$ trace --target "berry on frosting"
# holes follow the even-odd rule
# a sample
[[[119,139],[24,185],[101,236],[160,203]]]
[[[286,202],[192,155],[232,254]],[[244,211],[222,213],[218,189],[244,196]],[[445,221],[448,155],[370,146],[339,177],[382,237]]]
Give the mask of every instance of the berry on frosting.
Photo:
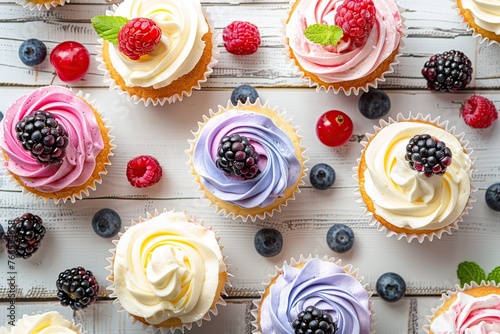
[[[224,28],[223,33],[223,39],[226,50],[230,53],[237,55],[249,55],[256,52],[261,42],[260,33],[257,26],[249,22],[238,21],[234,21]]]
[[[471,82],[473,72],[472,63],[468,57],[463,52],[452,50],[431,56],[424,66],[421,72],[424,77],[427,81],[427,86],[429,89],[443,92],[454,92],[467,86]]]
[[[76,311],[85,308],[97,299],[99,287],[98,283],[92,272],[81,267],[69,269],[60,273],[55,285],[58,289],[57,296],[62,306],[69,306]]]
[[[67,132],[62,124],[58,123],[53,114],[38,109],[34,114],[24,117],[21,121],[16,124],[17,138],[22,144],[23,148],[31,152],[32,156],[36,159],[38,163],[43,164],[57,165],[61,163],[61,159],[65,156],[65,149],[69,142]]]
[[[444,174],[447,167],[451,165],[452,161],[452,153],[445,143],[427,134],[423,134],[421,135],[416,135],[410,139],[406,149],[405,159],[409,162],[411,168],[419,172],[423,172],[428,178],[434,174]]]
[[[297,317],[292,323],[292,327],[295,331],[296,334],[303,334],[307,333],[314,334],[334,334],[337,330],[337,324],[333,320],[331,315],[319,309],[314,306],[308,306],[305,310],[300,312]]]
[[[498,113],[496,108],[493,102],[487,98],[483,96],[479,95],[474,95],[467,99],[461,108],[461,114],[466,124],[474,128],[486,128],[492,125],[494,121],[498,118]]]
[[[217,154],[216,166],[229,175],[235,175],[240,176],[246,179],[251,179],[258,175],[260,172],[257,165],[258,159],[258,155],[255,151],[254,148],[247,137],[236,134],[231,134],[233,135],[224,136],[221,141],[218,147]]]
[[[133,60],[137,60],[142,56],[148,54],[153,51],[160,40],[162,35],[162,31],[156,24],[154,21],[148,18],[134,18],[123,26],[118,35],[119,47],[119,51],[126,55],[128,57]]]
[[[159,182],[162,176],[162,169],[157,159],[151,156],[147,155],[142,155],[134,158],[129,161],[127,165],[126,174],[127,178],[131,185],[137,188],[142,188],[151,186]]]
[[[8,254],[26,259],[32,256],[38,249],[42,240],[45,236],[46,230],[40,217],[30,213],[26,213],[19,217],[8,221],[8,231],[3,235],[3,239],[6,243],[6,247]]]
[[[376,11],[375,6],[372,0],[345,0],[338,8],[335,17],[335,24],[342,28],[345,37],[349,37],[354,42],[354,46],[358,47],[364,45],[366,42],[375,22],[375,17]]]

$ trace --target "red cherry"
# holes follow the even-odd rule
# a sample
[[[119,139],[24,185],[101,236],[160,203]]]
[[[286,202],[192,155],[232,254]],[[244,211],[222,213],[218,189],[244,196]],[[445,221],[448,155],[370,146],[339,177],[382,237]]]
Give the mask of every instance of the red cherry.
[[[90,54],[84,45],[74,41],[67,41],[59,44],[50,52],[50,62],[54,68],[58,77],[65,82],[74,82],[82,79],[87,74],[90,63]]]
[[[321,115],[316,124],[316,133],[320,141],[327,146],[340,146],[349,140],[353,132],[353,122],[344,112],[337,110],[330,110]]]

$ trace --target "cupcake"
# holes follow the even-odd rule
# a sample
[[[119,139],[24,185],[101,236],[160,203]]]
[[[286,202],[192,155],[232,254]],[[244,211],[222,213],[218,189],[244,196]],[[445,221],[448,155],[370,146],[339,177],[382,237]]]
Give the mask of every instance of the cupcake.
[[[210,320],[211,313],[217,315],[217,304],[226,305],[221,296],[224,292],[228,274],[223,255],[214,231],[182,212],[165,211],[161,214],[149,215],[138,223],[134,222],[120,236],[119,240],[113,242],[117,247],[111,251],[114,257],[108,259],[110,263],[108,280],[113,283],[108,289],[119,304],[121,311],[126,311],[135,321],[143,324],[143,330],[155,331],[160,329],[162,334],[177,329],[190,329],[193,323],[200,325],[203,320]]]
[[[285,21],[285,42],[288,56],[299,70],[303,78],[308,79],[311,86],[328,91],[332,88],[336,93],[342,89],[348,96],[353,92],[357,95],[360,89],[367,92],[370,87],[377,87],[377,82],[385,80],[384,75],[393,71],[392,66],[397,63],[397,57],[402,47],[403,25],[399,10],[394,0],[368,0],[364,2],[364,10],[362,14],[349,9],[353,0],[331,0],[327,1],[311,0],[291,0],[288,15]],[[348,29],[350,22],[346,22],[346,17],[361,17],[362,25]],[[355,34],[357,29],[362,34]]]
[[[12,326],[8,324],[4,327],[0,327],[0,334],[15,334],[38,333],[54,333],[77,334],[83,333],[81,324],[76,324],[72,321],[66,320],[58,311],[49,311],[47,312],[30,315],[25,314],[22,318],[14,322],[14,321],[8,322],[16,324]]]
[[[320,321],[324,321],[324,333],[347,334],[357,333],[362,334],[372,333],[372,307],[368,293],[357,277],[357,270],[353,270],[350,265],[343,266],[340,260],[335,262],[332,258],[305,258],[301,256],[298,262],[292,259],[290,265],[285,262],[284,266],[272,277],[261,296],[260,300],[254,302],[255,308],[251,311],[254,318],[252,322],[254,334],[286,333],[295,333],[295,328],[300,328],[301,323],[307,322],[303,312],[310,313],[314,316],[320,314]],[[338,331],[330,331],[335,327]]]
[[[472,149],[467,147],[468,141],[463,140],[463,134],[455,135],[454,128],[447,129],[448,122],[440,122],[439,117],[433,120],[428,116],[419,115],[405,118],[399,113],[396,120],[381,121],[374,134],[366,134],[368,141],[362,143],[364,147],[355,175],[359,182],[360,202],[364,203],[371,216],[370,224],[377,226],[379,230],[385,230],[387,236],[396,235],[398,239],[406,237],[409,242],[416,237],[421,243],[426,237],[432,240],[434,236],[440,238],[443,232],[450,233],[452,228],[456,229],[463,216],[469,210],[474,199],[471,194],[476,190],[471,181],[471,174],[473,170],[473,161],[470,156]]]
[[[214,30],[211,26],[207,13],[202,8],[199,0],[179,1],[147,0],[126,0],[118,6],[114,5],[114,11],[108,11],[105,16],[93,17],[92,22],[100,37],[97,59],[101,64],[99,68],[105,72],[104,82],[110,84],[110,89],[115,89],[137,103],[141,100],[147,106],[150,102],[154,105],[181,101],[184,96],[190,96],[193,89],[200,89],[201,83],[206,81],[217,61],[218,53],[214,39]],[[138,18],[148,22],[147,31],[139,31],[129,25]],[[110,24],[115,29],[113,34],[109,34]],[[149,40],[154,38],[154,44],[149,48]],[[136,40],[142,35],[146,36],[142,39]]]
[[[19,98],[6,110],[4,119],[0,128],[0,145],[5,159],[4,166],[17,183],[21,185],[23,190],[45,200],[52,198],[56,202],[69,200],[73,202],[84,195],[89,195],[89,190],[95,190],[96,183],[102,183],[102,175],[107,174],[106,165],[110,164],[110,158],[114,146],[111,142],[113,138],[109,134],[109,129],[92,103],[88,101],[88,97],[64,87],[49,86],[37,89]]]
[[[23,7],[28,8],[31,10],[37,9],[38,10],[49,10],[53,7],[59,6],[63,6],[65,3],[69,3],[71,1],[69,0],[16,0],[16,4],[22,5]]]
[[[483,43],[486,40],[487,44],[500,43],[500,3],[496,1],[464,0],[453,0],[458,11],[464,22],[472,32],[474,37],[479,37]]]
[[[218,211],[234,218],[240,217],[245,221],[249,218],[254,221],[258,217],[262,219],[285,206],[289,199],[294,199],[305,174],[305,164],[306,159],[303,155],[305,148],[301,146],[302,137],[297,134],[297,129],[275,109],[270,109],[268,101],[262,106],[258,98],[253,104],[249,102],[235,106],[228,102],[227,108],[220,106],[217,112],[210,111],[210,117],[205,117],[194,134],[195,138],[189,141],[190,147],[187,152],[192,173],[203,194]]]
[[[426,333],[435,334],[458,333],[500,333],[500,284],[497,285],[493,282],[486,283],[483,281],[479,284],[472,282],[466,285],[462,288],[457,284],[455,290],[444,293],[441,298],[441,305],[432,311],[433,315],[426,317],[429,323],[424,328]]]

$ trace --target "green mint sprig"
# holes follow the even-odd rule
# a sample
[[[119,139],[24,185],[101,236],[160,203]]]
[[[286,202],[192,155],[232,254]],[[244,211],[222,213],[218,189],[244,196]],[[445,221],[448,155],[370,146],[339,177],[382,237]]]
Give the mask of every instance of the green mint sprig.
[[[118,45],[118,34],[121,28],[130,20],[124,17],[118,16],[113,16],[97,15],[99,16],[94,16],[91,20],[92,25],[99,36],[104,39],[115,45]]]
[[[315,43],[325,46],[336,46],[340,40],[343,36],[343,30],[339,27],[335,25],[319,24],[312,24],[305,29],[304,33],[306,38]]]
[[[477,263],[470,261],[464,261],[458,265],[457,271],[457,275],[460,281],[460,285],[463,286],[466,284],[469,284],[473,281],[479,284],[480,282],[484,280],[487,282],[492,281],[496,283],[496,284],[500,283],[500,265],[495,268],[486,276],[485,272]]]

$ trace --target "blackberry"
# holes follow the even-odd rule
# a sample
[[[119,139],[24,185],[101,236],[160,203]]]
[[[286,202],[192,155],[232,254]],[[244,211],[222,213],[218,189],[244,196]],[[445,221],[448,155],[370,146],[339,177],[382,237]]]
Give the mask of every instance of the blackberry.
[[[406,151],[405,158],[413,169],[419,172],[423,172],[428,178],[434,174],[444,174],[447,167],[452,163],[452,153],[445,143],[427,134],[423,134],[421,135],[416,135],[410,139],[408,144],[406,147]]]
[[[444,92],[453,92],[466,87],[471,82],[473,70],[471,61],[463,52],[452,50],[440,54],[436,54],[430,57],[428,61],[425,63],[421,73],[427,81],[428,88],[434,90]]]
[[[32,256],[38,249],[45,234],[46,230],[40,217],[26,212],[25,214],[8,222],[8,230],[3,236],[8,254],[26,259]]]
[[[251,179],[258,175],[260,172],[257,165],[258,160],[258,156],[250,142],[245,136],[241,136],[238,134],[233,134],[229,136],[225,136],[222,138],[218,148],[216,166],[229,175],[235,175],[240,176],[246,179]]]
[[[52,114],[38,109],[34,114],[27,116],[17,123],[16,128],[18,140],[22,143],[24,149],[30,151],[33,157],[41,164],[58,165],[65,154],[65,149],[68,144],[68,135],[63,125],[59,123]]]
[[[98,293],[99,287],[98,283],[92,272],[81,267],[68,269],[60,273],[56,282],[57,290],[58,288],[57,296],[62,306],[70,306],[73,310],[77,310],[85,308],[89,305],[96,301]]]
[[[331,315],[313,306],[308,306],[306,309],[298,314],[296,319],[292,322],[292,326],[295,331],[295,334],[332,334],[336,332],[338,328]]]

